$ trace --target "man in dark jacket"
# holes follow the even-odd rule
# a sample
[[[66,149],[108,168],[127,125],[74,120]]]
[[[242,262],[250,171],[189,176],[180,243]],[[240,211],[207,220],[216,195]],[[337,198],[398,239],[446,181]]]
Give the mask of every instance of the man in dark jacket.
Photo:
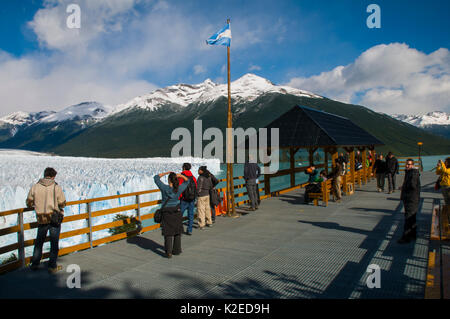
[[[386,175],[388,180],[389,190],[389,194],[395,192],[396,180],[396,174],[397,174],[399,170],[399,166],[398,161],[394,156],[392,152],[389,152],[386,159]]]
[[[200,230],[203,230],[205,226],[212,227],[212,220],[210,198],[210,192],[213,187],[213,184],[211,179],[211,175],[206,166],[201,166],[198,171],[199,176],[197,185],[198,193],[197,209],[198,217],[198,225]]]
[[[402,200],[405,210],[405,216],[404,231],[402,236],[397,242],[401,244],[406,243],[416,239],[416,215],[418,210],[420,198],[420,174],[418,169],[414,167],[414,162],[411,158],[406,161],[406,167],[404,180],[403,184],[401,188],[401,194],[400,199]]]
[[[380,154],[375,162],[373,166],[373,171],[376,175],[377,184],[377,188],[378,192],[380,192],[384,191],[385,180],[386,168],[386,163],[383,159],[383,155],[381,154]]]
[[[244,177],[249,198],[251,203],[251,207],[250,210],[254,211],[259,208],[258,207],[257,185],[256,180],[260,177],[261,173],[260,167],[259,167],[257,163],[252,163],[246,162],[244,165]]]

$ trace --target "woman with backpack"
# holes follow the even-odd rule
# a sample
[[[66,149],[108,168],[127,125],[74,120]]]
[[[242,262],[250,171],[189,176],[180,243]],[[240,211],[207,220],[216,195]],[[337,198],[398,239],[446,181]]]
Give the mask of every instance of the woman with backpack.
[[[181,255],[181,235],[183,231],[182,216],[180,208],[180,202],[179,198],[181,194],[187,187],[188,183],[179,184],[178,178],[188,181],[187,177],[183,175],[170,172],[165,172],[154,176],[155,183],[161,191],[162,197],[162,222],[161,220],[162,234],[164,237],[164,245],[167,259],[172,257],[172,255]],[[163,183],[160,178],[168,174],[168,185]]]

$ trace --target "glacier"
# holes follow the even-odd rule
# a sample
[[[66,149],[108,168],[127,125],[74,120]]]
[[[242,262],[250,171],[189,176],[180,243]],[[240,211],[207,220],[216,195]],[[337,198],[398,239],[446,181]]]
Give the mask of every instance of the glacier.
[[[102,197],[148,190],[157,188],[153,180],[155,174],[168,171],[181,172],[182,163],[188,162],[192,164],[192,173],[197,177],[198,168],[205,164],[213,174],[220,174],[220,161],[216,159],[206,159],[189,157],[169,158],[138,158],[116,159],[51,156],[52,155],[22,151],[0,150],[0,211],[25,207],[25,202],[29,189],[43,176],[43,172],[46,167],[53,167],[58,173],[55,180],[62,188],[68,202],[91,198]],[[123,198],[93,203],[90,211],[95,211],[120,206],[135,204],[136,197]],[[87,241],[87,234],[60,240],[60,248],[68,247]],[[87,204],[67,206],[65,210],[65,216],[86,213]],[[82,220],[62,224],[61,232],[87,227],[87,221]],[[17,225],[17,214],[0,217],[0,229]],[[17,242],[17,234],[0,236],[0,247]],[[116,213],[104,216],[93,218],[93,226],[111,222]],[[140,202],[160,199],[162,194],[158,193],[140,195]],[[24,223],[36,222],[35,212],[24,212]],[[25,230],[25,240],[34,239],[36,235],[36,229]],[[94,232],[93,240],[99,239],[109,235],[108,230]],[[140,210],[142,215],[154,210],[154,206]],[[33,247],[26,247],[26,256],[31,256]],[[11,252],[0,256],[0,261],[10,256]],[[119,214],[134,215],[135,211],[133,210]],[[48,250],[49,243],[45,243],[44,251]],[[167,184],[167,175],[162,180]]]

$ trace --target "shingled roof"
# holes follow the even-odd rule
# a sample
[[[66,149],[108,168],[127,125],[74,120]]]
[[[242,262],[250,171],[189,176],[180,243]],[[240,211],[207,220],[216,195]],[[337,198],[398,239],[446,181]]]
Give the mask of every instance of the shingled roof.
[[[335,146],[353,146],[384,145],[384,143],[355,124],[347,118],[333,114],[303,106],[297,105],[285,113],[265,127],[268,128],[268,141],[271,141],[270,128],[279,128],[279,148],[290,147],[312,147]]]

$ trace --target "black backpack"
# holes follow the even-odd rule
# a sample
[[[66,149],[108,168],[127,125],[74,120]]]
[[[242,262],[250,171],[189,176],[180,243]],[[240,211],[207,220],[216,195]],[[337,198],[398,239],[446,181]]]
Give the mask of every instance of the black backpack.
[[[198,195],[197,188],[195,184],[194,180],[192,176],[189,176],[188,184],[187,188],[183,191],[182,196],[182,200],[190,202],[195,200],[196,199]]]

